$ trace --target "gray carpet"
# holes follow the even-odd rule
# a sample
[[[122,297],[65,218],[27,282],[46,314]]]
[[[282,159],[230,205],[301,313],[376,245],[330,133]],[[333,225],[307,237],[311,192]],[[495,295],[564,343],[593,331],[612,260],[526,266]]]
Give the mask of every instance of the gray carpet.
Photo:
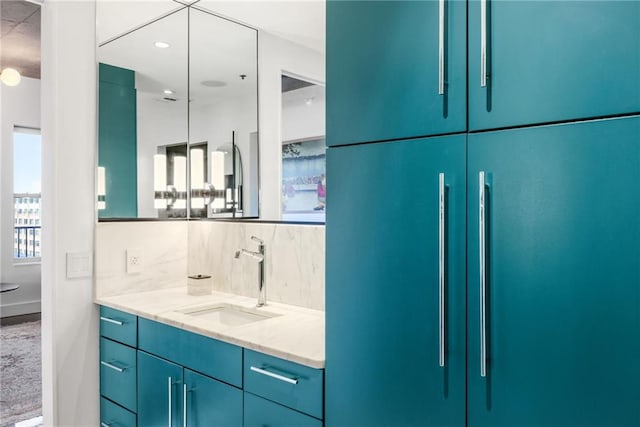
[[[15,423],[41,415],[41,396],[42,392],[41,379],[41,325],[39,321],[0,327],[0,426],[11,426]]]

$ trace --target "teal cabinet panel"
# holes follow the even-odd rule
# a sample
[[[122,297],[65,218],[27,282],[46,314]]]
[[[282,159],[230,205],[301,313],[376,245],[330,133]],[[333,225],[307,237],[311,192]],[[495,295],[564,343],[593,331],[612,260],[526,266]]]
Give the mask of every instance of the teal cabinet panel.
[[[466,135],[450,136],[332,148],[328,149],[327,160],[328,192],[326,230],[326,327],[325,422],[332,427],[374,426],[465,426],[466,324],[465,287]],[[440,284],[440,232],[440,173],[444,173],[444,293],[444,367],[440,367]]]
[[[469,135],[468,150],[468,427],[491,426],[600,427],[605,426],[628,427],[640,425],[639,390],[640,376],[640,147],[640,117],[633,117]],[[481,299],[479,177],[481,171],[485,172],[486,296],[486,377],[481,377]]]
[[[467,6],[466,1],[444,0],[443,40],[443,64],[444,94],[439,94],[440,69],[439,56],[439,2],[434,0],[416,1],[344,1],[328,0],[326,7],[327,21],[326,60],[327,98],[326,121],[328,146],[462,132],[466,130],[466,24]]]
[[[108,338],[112,340],[120,342],[133,347],[137,347],[137,316],[107,307],[101,305],[100,310],[100,335]]]
[[[183,417],[183,401],[182,397],[183,379],[183,367],[141,351],[138,351],[138,421],[140,426],[148,427],[173,425],[175,426],[182,425]]]
[[[186,427],[220,426],[231,427],[241,427],[243,423],[243,401],[242,390],[189,370],[184,369],[184,386],[187,392],[186,400],[183,396],[186,407]]]
[[[320,369],[315,369],[261,353],[245,349],[244,362],[244,389],[255,394],[318,418],[323,418],[323,395],[324,371]]]
[[[125,409],[103,397],[100,397],[100,426],[119,427],[137,427],[136,418],[136,414]]]
[[[131,83],[135,76],[134,71],[102,64],[98,67],[100,78],[98,100],[99,117],[98,122],[98,165],[104,167],[106,171],[106,208],[99,211],[99,218],[120,217],[137,217],[137,100],[136,89]]]
[[[469,0],[468,58],[469,70],[469,130],[489,129],[617,115],[640,112],[640,11],[640,1],[499,1],[487,0],[487,22],[486,56],[488,77],[486,87],[481,87],[481,0]]]
[[[323,423],[319,420],[286,407],[254,395],[250,393],[244,392],[244,427],[262,427],[266,426],[273,427],[322,427]]]
[[[140,349],[167,359],[194,370],[238,387],[242,387],[242,348],[231,344],[226,343],[201,335],[139,317],[138,324],[139,335],[138,337]]]
[[[105,338],[100,338],[100,391],[102,395],[117,403],[133,412],[136,412],[136,350],[132,348]]]

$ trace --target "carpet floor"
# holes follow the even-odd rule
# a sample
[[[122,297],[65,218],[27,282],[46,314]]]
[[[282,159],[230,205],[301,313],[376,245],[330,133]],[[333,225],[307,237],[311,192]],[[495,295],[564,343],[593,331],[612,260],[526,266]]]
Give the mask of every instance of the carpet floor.
[[[41,415],[41,397],[42,393],[41,376],[41,321],[36,321],[0,327],[0,427],[11,426],[18,422],[33,418]]]

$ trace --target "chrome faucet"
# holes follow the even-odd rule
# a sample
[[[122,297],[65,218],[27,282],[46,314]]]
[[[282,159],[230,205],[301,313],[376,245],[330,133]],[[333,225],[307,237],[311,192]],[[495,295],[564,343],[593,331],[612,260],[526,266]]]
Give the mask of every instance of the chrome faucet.
[[[258,261],[259,270],[258,271],[258,281],[259,293],[257,305],[255,306],[260,307],[267,305],[266,300],[266,283],[264,271],[265,248],[264,241],[255,236],[251,236],[251,240],[258,243],[258,251],[255,252],[244,249],[237,250],[235,254],[235,259],[239,258],[241,254],[251,257],[253,259]]]

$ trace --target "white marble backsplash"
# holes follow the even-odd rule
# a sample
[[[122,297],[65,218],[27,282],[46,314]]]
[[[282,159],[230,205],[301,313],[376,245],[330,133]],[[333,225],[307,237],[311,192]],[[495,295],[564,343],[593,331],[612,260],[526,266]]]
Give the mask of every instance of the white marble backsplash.
[[[95,294],[96,298],[182,286],[186,288],[187,272],[187,249],[188,227],[187,221],[136,221],[134,222],[108,222],[98,223],[96,227],[95,284]],[[126,268],[126,249],[140,249],[144,269],[138,273],[128,274]]]
[[[244,256],[234,260],[234,253],[241,248],[256,251],[258,245],[249,238],[255,236],[265,241],[266,249],[265,271],[267,287],[267,301],[277,302],[320,310],[325,310],[325,228],[321,225],[301,225],[245,222],[189,221],[188,253],[188,275],[205,274],[213,276],[213,288],[217,291],[258,298],[258,263],[252,259]]]

